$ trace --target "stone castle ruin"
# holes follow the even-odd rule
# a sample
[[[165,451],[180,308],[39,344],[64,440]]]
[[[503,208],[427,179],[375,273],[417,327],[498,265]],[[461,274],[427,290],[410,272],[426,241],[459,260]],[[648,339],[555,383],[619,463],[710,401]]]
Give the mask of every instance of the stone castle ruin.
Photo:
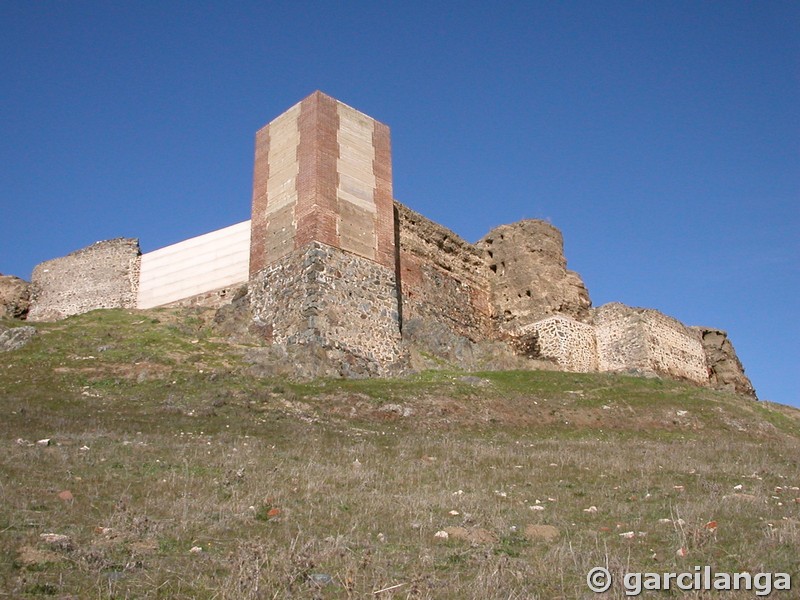
[[[28,321],[54,320],[100,308],[142,309],[175,305],[202,305],[220,308],[242,300],[244,284],[250,324],[264,344],[285,348],[305,347],[343,366],[341,373],[389,374],[409,366],[409,345],[419,341],[429,352],[476,352],[480,344],[529,362],[575,372],[626,372],[678,378],[755,397],[755,393],[724,331],[687,326],[657,311],[614,303],[594,308],[580,275],[567,269],[561,233],[549,223],[533,219],[499,227],[473,245],[393,199],[389,127],[320,92],[314,92],[256,133],[252,219],[142,255],[137,239],[107,240],[38,265],[32,274]]]

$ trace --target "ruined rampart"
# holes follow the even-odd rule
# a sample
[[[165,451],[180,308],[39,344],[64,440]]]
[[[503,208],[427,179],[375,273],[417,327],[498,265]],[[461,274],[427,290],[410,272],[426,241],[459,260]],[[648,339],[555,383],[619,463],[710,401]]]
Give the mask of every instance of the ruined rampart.
[[[27,315],[30,307],[30,284],[27,282],[15,276],[11,276],[0,274],[0,318],[24,319]]]
[[[619,371],[653,373],[704,383],[708,381],[708,371],[704,349],[698,336],[677,320],[652,309],[633,308],[617,303],[611,303],[594,310],[594,322],[597,339],[598,365],[600,371]]]
[[[41,321],[54,320],[100,308],[136,308],[140,253],[138,239],[118,238],[112,240],[102,241],[63,257],[47,261],[36,266],[32,275],[33,300],[28,316],[30,321]]]
[[[745,374],[743,366],[726,332],[715,328],[701,327],[690,327],[689,329],[699,337],[704,350],[708,368],[709,382],[712,387],[745,395],[755,397],[755,391],[749,379]]]
[[[490,293],[486,265],[479,250],[449,230],[431,221],[400,203],[395,202],[399,244],[398,266],[403,320],[435,321],[447,327],[456,334],[475,340],[493,337],[491,317]]]
[[[512,334],[518,330],[551,315],[563,315],[579,321],[587,320],[591,303],[588,291],[577,273],[567,270],[563,247],[563,239],[560,231],[547,222],[531,219],[495,228],[476,244],[483,254],[487,264],[492,301],[500,330]]]
[[[578,274],[567,269],[561,232],[545,221],[531,219],[495,228],[475,245],[392,199],[392,175],[389,127],[320,92],[312,93],[256,133],[251,220],[215,231],[140,256],[137,240],[121,239],[102,242],[35,268],[29,319],[50,320],[96,308],[186,305],[219,306],[237,297],[248,310],[249,325],[280,352],[293,348],[308,349],[306,356],[328,361],[323,372],[354,375],[394,373],[415,350],[461,364],[477,364],[464,359],[482,344],[501,346],[521,360],[577,372],[608,371],[651,373],[688,380],[755,396],[725,332],[708,328],[690,328],[654,310],[633,308],[614,303],[592,310],[588,290]],[[25,309],[19,292],[3,302],[19,314]]]

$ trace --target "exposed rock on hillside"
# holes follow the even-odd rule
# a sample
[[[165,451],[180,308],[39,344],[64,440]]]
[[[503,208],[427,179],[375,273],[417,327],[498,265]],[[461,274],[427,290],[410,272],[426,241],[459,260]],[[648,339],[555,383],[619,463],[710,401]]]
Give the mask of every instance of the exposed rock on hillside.
[[[476,342],[455,333],[445,325],[434,320],[412,319],[405,322],[403,333],[403,341],[408,351],[411,370],[422,370],[446,367],[470,370],[552,370],[558,368],[550,361],[533,359],[522,352],[518,352],[503,341],[484,340]]]
[[[19,278],[14,276],[0,274],[0,318],[6,317],[18,319],[24,319],[28,313],[30,302],[30,284]]]
[[[0,352],[7,352],[17,350],[27,344],[33,337],[36,333],[36,328],[29,326],[22,326],[24,327],[4,328],[0,327]]]
[[[563,236],[557,228],[541,220],[525,220],[516,223],[495,228],[476,244],[484,253],[490,271],[489,275],[493,285],[492,300],[502,328],[510,329],[526,325],[550,315],[557,314],[567,315],[578,320],[585,320],[589,315],[591,302],[587,288],[577,273],[567,270],[563,247]]]
[[[714,388],[733,392],[756,398],[756,392],[749,379],[745,374],[744,368],[737,355],[734,348],[725,331],[702,327],[690,328],[700,336],[708,363],[710,383]]]
[[[241,285],[233,294],[230,303],[224,304],[215,311],[215,315],[213,320],[215,333],[237,343],[254,343],[258,338],[250,309],[250,302],[247,285]]]

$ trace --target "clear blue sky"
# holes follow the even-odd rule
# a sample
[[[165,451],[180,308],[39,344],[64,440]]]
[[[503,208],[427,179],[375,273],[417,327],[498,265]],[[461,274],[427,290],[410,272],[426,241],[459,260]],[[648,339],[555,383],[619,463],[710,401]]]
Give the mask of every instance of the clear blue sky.
[[[36,2],[5,0],[0,6],[0,271],[28,278],[34,265],[105,238],[138,237],[145,252],[249,218],[254,131],[318,88],[387,124],[392,128],[395,197],[474,242],[494,226],[526,218],[547,218],[564,232],[569,266],[582,274],[596,306],[611,301],[656,308],[689,323],[727,329],[761,398],[800,406],[799,296],[800,222],[800,5],[797,1],[436,3],[432,2]]]

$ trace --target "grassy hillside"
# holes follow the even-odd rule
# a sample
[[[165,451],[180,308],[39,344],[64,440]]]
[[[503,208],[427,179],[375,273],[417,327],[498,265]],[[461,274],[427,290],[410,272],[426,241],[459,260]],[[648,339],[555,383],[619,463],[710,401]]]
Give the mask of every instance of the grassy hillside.
[[[157,310],[144,312],[100,311],[37,327],[40,332],[24,349],[0,355],[0,597],[113,598],[592,598],[584,579],[592,566],[605,566],[618,578],[630,571],[691,572],[695,565],[710,565],[715,571],[787,572],[800,587],[800,418],[797,411],[667,380],[548,372],[427,372],[399,380],[325,380],[301,383],[255,376],[259,350],[218,340],[204,312]],[[603,597],[625,597],[619,583]],[[753,598],[751,592],[722,594],[726,598]]]

